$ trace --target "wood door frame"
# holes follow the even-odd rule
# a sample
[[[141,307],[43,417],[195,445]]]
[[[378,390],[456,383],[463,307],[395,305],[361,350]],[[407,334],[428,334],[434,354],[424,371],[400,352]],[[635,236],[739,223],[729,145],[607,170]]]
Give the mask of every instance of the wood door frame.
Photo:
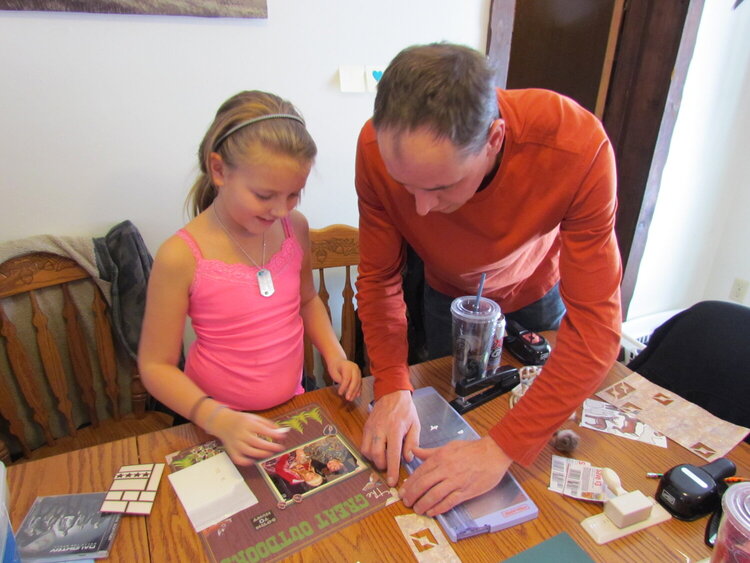
[[[660,185],[662,173],[679,107],[689,64],[694,48],[704,0],[626,0],[602,120],[612,142],[617,160],[618,174],[618,207],[616,231],[625,273],[621,285],[623,313],[626,317],[633,294]],[[510,57],[510,49],[516,0],[492,0],[487,38],[487,52],[491,65],[497,74],[496,83],[498,87],[505,87]]]
[[[660,186],[662,175],[681,101],[689,64],[693,53],[704,0],[669,0],[657,2],[650,0],[628,0],[619,42],[616,65],[603,118],[603,122],[612,142],[617,157],[618,175],[618,210],[616,230],[624,267],[624,274],[621,286],[623,311],[625,316],[631,302]]]

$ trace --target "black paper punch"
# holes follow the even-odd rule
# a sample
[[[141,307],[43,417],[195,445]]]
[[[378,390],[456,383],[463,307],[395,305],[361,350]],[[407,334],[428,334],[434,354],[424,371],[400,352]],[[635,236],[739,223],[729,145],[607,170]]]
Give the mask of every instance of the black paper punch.
[[[723,479],[733,476],[736,471],[736,466],[732,461],[726,458],[721,458],[702,466],[697,466],[690,464],[682,464],[669,469],[661,478],[655,496],[657,501],[676,518],[687,521],[692,521],[716,511],[720,507],[721,497],[727,487]]]

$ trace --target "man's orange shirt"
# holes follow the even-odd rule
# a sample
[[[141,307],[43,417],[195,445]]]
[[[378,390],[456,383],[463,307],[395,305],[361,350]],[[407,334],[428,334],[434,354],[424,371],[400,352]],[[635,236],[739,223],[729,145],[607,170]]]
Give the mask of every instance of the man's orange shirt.
[[[410,389],[407,364],[408,347],[406,313],[401,284],[407,241],[424,261],[426,281],[433,288],[449,296],[474,295],[482,273],[487,273],[483,295],[496,301],[506,313],[520,309],[543,297],[558,281],[567,312],[560,327],[554,352],[524,398],[489,433],[511,459],[524,464],[531,463],[556,429],[599,385],[616,357],[619,346],[621,315],[619,286],[622,272],[614,229],[616,206],[616,174],[612,147],[598,119],[570,99],[546,90],[498,90],[497,97],[506,132],[501,163],[492,183],[453,213],[417,215],[413,196],[390,177],[381,158],[372,121],[367,121],[360,134],[357,150],[356,177],[360,216],[360,258],[357,300],[375,384],[376,399],[395,390]]]

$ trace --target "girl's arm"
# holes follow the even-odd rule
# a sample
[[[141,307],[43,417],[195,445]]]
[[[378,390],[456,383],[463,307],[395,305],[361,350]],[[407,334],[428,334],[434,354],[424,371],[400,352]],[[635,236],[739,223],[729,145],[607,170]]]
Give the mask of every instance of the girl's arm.
[[[189,288],[195,271],[195,261],[189,249],[183,241],[176,236],[166,241],[158,251],[149,280],[146,307],[139,346],[138,365],[144,385],[155,398],[170,408],[221,439],[233,461],[239,464],[251,464],[253,458],[267,457],[283,449],[282,445],[258,438],[258,433],[281,440],[285,433],[269,420],[255,415],[234,411],[211,399],[178,367],[189,300]]]
[[[324,305],[319,297],[314,285],[311,264],[309,231],[307,221],[301,213],[293,211],[290,217],[296,235],[303,249],[304,253],[301,271],[300,296],[300,314],[303,320],[305,333],[320,353],[333,380],[339,384],[338,394],[351,401],[359,396],[361,387],[361,375],[359,367],[348,359],[334,331]]]

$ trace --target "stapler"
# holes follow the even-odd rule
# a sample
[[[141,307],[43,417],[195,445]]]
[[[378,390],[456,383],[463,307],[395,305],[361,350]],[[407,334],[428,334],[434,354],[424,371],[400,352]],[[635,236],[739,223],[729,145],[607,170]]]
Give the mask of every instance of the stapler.
[[[455,388],[458,397],[449,403],[460,415],[494,398],[511,390],[520,383],[519,371],[514,366],[504,365],[496,369],[493,374],[486,377],[471,379],[462,379],[456,383]]]

